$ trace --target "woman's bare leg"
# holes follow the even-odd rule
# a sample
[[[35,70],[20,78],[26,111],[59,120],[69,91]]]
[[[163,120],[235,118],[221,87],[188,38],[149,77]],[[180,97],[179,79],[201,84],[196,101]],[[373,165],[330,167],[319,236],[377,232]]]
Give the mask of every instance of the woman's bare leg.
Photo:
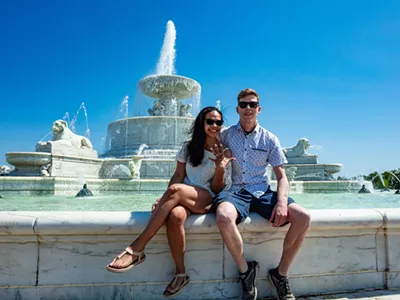
[[[186,272],[184,261],[185,245],[186,244],[184,224],[187,218],[191,213],[185,206],[177,205],[171,212],[167,220],[167,234],[169,246],[176,266],[176,274],[181,274]],[[168,285],[166,289],[169,293],[174,294],[182,285],[184,278],[179,276],[174,287],[172,287],[172,282]]]
[[[145,246],[163,225],[172,209],[178,205],[184,206],[194,213],[203,213],[207,212],[206,207],[212,203],[213,199],[210,193],[204,189],[183,184],[172,184],[167,190],[161,198],[154,211],[144,231],[139,235],[137,239],[133,241],[130,247],[133,251],[139,252],[144,250]],[[136,258],[136,256],[130,255],[125,255],[118,259],[114,259],[109,266],[116,268],[123,268],[131,264]]]
[[[176,273],[185,273],[184,256],[185,248],[186,244],[184,224],[187,218],[191,213],[186,207],[179,205],[174,208],[171,212],[167,220],[167,234],[169,246],[174,260],[176,265]]]

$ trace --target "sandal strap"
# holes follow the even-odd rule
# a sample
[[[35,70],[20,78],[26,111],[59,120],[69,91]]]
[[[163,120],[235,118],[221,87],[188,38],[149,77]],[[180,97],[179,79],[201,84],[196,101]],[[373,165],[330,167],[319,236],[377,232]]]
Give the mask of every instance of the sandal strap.
[[[116,257],[119,259],[124,256],[124,255],[128,253],[129,254],[133,256],[137,256],[139,261],[140,259],[141,261],[142,256],[144,255],[144,251],[138,252],[133,251],[130,247],[127,247],[121,254]]]
[[[175,275],[171,283],[171,287],[174,288],[175,288],[178,278],[185,278],[187,276],[186,273],[178,273],[180,274],[175,274]]]
[[[138,260],[140,260],[144,254],[144,251],[139,252],[133,251],[129,246],[124,250],[128,253],[133,256],[137,256],[138,258]]]

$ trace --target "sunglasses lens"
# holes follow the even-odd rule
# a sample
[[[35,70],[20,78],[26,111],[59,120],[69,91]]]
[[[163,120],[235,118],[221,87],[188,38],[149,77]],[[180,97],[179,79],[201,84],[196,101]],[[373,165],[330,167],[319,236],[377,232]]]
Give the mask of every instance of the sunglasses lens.
[[[223,122],[222,120],[218,120],[206,119],[206,123],[207,125],[211,125],[216,124],[218,126],[222,126]]]
[[[249,104],[251,108],[255,108],[258,107],[258,103],[256,102],[250,102]]]
[[[258,107],[258,102],[249,102],[241,101],[243,102],[239,102],[239,107],[243,109],[247,107],[248,105],[250,108],[254,108]]]

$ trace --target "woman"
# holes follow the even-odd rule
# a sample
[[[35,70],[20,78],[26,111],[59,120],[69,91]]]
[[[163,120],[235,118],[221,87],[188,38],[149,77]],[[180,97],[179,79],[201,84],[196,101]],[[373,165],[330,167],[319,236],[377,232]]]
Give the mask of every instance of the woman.
[[[144,248],[165,222],[170,214],[174,210],[173,216],[177,213],[184,213],[185,219],[191,213],[207,213],[217,193],[228,187],[231,183],[230,176],[231,170],[230,163],[234,158],[225,156],[223,148],[219,141],[219,135],[223,121],[223,116],[221,111],[214,107],[205,107],[197,116],[191,130],[191,140],[184,143],[177,155],[177,164],[175,172],[170,180],[168,189],[161,198],[156,201],[151,218],[143,232],[120,254],[106,267],[108,271],[119,273],[124,272],[141,263],[145,260]],[[177,237],[167,228],[169,243],[176,265],[176,274],[164,293],[165,297],[169,298],[178,294],[183,287],[189,283],[190,279],[186,274],[183,260],[184,252],[184,231],[183,224]],[[175,227],[171,225],[166,227]]]

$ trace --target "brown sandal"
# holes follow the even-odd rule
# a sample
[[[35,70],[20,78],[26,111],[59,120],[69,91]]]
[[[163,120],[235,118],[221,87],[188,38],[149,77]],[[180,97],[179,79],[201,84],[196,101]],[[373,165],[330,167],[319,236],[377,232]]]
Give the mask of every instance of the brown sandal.
[[[129,270],[135,266],[141,263],[146,259],[146,254],[145,256],[144,251],[140,252],[136,252],[134,251],[129,247],[127,247],[124,251],[113,260],[113,262],[119,260],[117,259],[121,259],[124,255],[128,254],[132,256],[137,256],[137,258],[129,265],[125,267],[121,268],[117,268],[110,265],[110,264],[106,266],[106,269],[111,272],[117,273],[121,273],[125,272]]]
[[[181,274],[176,274],[170,283],[172,288],[173,288],[176,286],[178,278],[182,278],[183,277],[184,279],[179,289],[173,293],[170,292],[166,289],[163,294],[164,297],[166,298],[170,298],[174,297],[180,293],[184,286],[185,287],[190,281],[189,275],[188,277],[186,274],[187,273],[179,273]]]

